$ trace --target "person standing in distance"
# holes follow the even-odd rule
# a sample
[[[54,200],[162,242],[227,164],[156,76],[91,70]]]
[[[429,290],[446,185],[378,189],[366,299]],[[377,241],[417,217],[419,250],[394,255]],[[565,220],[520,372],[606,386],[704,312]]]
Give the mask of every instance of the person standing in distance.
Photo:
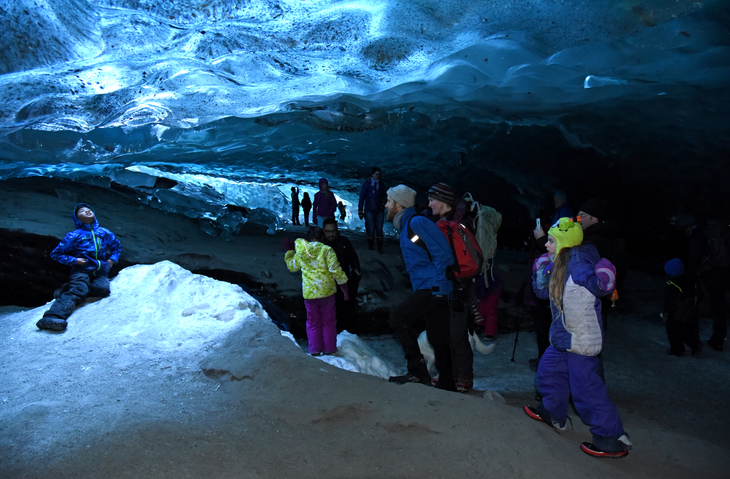
[[[359,218],[365,220],[366,232],[369,250],[373,250],[376,240],[379,253],[383,254],[383,237],[384,209],[387,198],[385,186],[381,180],[381,172],[380,168],[374,166],[372,169],[371,177],[364,182],[359,196],[358,213]]]

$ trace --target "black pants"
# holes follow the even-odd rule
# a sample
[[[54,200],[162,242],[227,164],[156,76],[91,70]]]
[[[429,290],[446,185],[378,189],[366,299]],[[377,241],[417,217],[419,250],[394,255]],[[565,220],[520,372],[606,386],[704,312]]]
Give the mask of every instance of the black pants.
[[[471,306],[474,300],[476,283],[470,282],[465,284],[455,285],[450,298],[450,336],[451,354],[454,378],[459,382],[469,382],[473,381],[473,353],[468,335],[469,317],[471,310]]]
[[[44,313],[43,317],[50,317],[65,320],[73,313],[77,305],[82,304],[88,296],[99,297],[107,297],[110,293],[109,280],[107,275],[93,276],[85,272],[77,272],[71,274],[69,282],[62,289],[62,294],[52,304],[48,311]]]
[[[418,345],[418,337],[423,329],[424,319],[429,342],[434,350],[436,368],[439,373],[439,386],[446,389],[454,389],[454,381],[449,340],[450,313],[448,303],[445,299],[439,301],[432,295],[430,290],[416,290],[398,306],[392,310],[390,317],[390,324],[391,328],[403,347],[409,373],[420,378],[429,378],[428,370]]]
[[[726,305],[725,296],[728,285],[728,268],[715,268],[701,274],[701,280],[708,297],[710,304],[713,321],[713,333],[708,343],[718,346],[723,346],[727,332],[726,311]]]
[[[546,306],[530,306],[530,313],[533,319],[533,323],[535,330],[538,349],[538,359],[540,359],[550,344],[549,333],[552,320],[552,313],[548,302],[546,301]]]
[[[357,314],[357,293],[361,277],[353,273],[349,276],[347,284],[349,297],[348,301],[344,301],[344,295],[338,287],[335,297],[336,305],[337,329],[338,333],[346,330],[353,334],[361,334],[358,327]]]

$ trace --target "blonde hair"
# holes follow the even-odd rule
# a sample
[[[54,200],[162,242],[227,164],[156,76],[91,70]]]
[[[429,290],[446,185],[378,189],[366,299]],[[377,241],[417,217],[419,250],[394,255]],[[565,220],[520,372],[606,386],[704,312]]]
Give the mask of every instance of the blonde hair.
[[[562,312],[564,292],[567,279],[567,271],[570,258],[570,252],[574,247],[564,247],[559,252],[553,264],[553,269],[550,280],[549,289],[549,297],[559,312]]]

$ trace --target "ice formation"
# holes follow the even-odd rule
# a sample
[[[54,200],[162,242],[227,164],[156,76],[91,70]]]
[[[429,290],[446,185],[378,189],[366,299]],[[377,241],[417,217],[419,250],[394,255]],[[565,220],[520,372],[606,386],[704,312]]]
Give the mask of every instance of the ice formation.
[[[696,3],[656,0],[629,8],[625,2],[527,2],[409,1],[257,0],[245,1],[59,0],[3,2],[0,65],[0,178],[49,175],[101,185],[118,183],[140,191],[140,198],[163,209],[201,218],[201,226],[212,234],[233,234],[247,218],[224,207],[243,206],[272,232],[289,220],[288,188],[293,184],[313,192],[319,176],[328,177],[334,191],[348,206],[348,227],[363,228],[356,214],[357,193],[372,164],[380,166],[388,183],[408,182],[420,191],[437,181],[450,181],[461,190],[481,193],[489,203],[516,200],[532,209],[550,188],[610,169],[608,183],[620,178],[626,191],[639,191],[659,173],[668,189],[684,184],[688,168],[709,191],[724,186],[718,174],[730,147],[726,139],[730,77],[730,35],[727,28],[728,8],[719,1]]]

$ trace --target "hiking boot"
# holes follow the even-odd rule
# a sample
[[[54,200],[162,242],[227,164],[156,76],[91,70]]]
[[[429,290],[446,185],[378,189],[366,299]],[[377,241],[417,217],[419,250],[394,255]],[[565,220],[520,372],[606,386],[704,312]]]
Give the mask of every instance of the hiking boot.
[[[593,457],[604,458],[622,458],[627,456],[629,452],[628,450],[619,451],[611,452],[607,451],[603,451],[597,448],[594,444],[587,442],[583,442],[580,447],[583,452]]]
[[[456,390],[457,392],[464,393],[469,393],[472,388],[473,390],[473,381],[464,381],[458,380],[455,382]]]
[[[48,317],[44,317],[35,324],[40,330],[61,331],[65,331],[67,327],[67,321],[58,318]]]
[[[389,378],[389,382],[401,385],[408,383],[418,383],[426,385],[431,385],[431,377],[426,377],[420,378],[411,374],[410,372],[406,374],[401,376],[392,376]]]

